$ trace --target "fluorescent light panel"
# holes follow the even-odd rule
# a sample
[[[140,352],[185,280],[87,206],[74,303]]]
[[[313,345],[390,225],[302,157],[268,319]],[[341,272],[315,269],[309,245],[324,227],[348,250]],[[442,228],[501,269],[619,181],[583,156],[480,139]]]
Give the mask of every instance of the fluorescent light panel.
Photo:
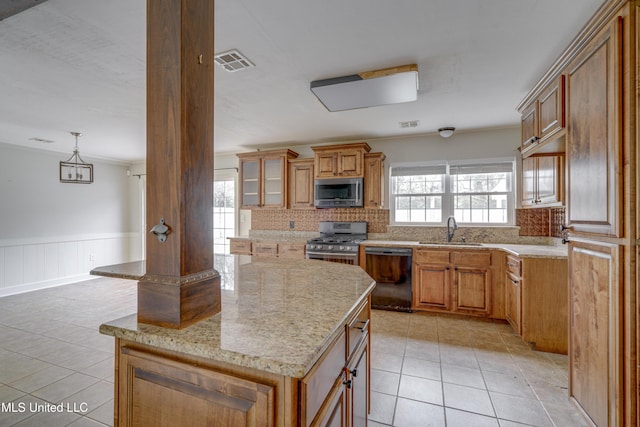
[[[330,111],[340,111],[384,105],[417,101],[418,73],[416,64],[392,68],[353,75],[316,81],[311,82],[311,90],[324,106]]]

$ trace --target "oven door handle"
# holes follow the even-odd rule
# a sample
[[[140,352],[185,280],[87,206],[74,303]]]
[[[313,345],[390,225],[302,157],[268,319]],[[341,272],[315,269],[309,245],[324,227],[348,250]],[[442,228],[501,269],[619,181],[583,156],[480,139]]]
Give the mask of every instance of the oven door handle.
[[[350,257],[354,258],[357,257],[357,253],[335,253],[319,252],[315,252],[307,251],[306,253],[307,255],[326,256],[330,256],[334,257],[339,256]]]

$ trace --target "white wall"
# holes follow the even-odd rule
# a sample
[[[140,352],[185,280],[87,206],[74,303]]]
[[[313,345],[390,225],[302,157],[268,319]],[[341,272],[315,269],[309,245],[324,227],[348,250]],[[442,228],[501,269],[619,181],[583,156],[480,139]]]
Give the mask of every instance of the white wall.
[[[126,175],[130,165],[86,159],[94,164],[94,184],[64,184],[59,182],[59,161],[69,157],[64,154],[0,144],[0,295],[8,294],[67,282],[86,276],[92,267],[141,259],[136,250],[140,230],[135,217],[138,208],[132,209],[137,197],[131,195],[133,188],[137,188],[137,178]]]
[[[360,139],[367,142],[371,147],[371,152],[382,152],[386,154],[385,167],[385,207],[388,207],[389,193],[389,166],[398,163],[410,163],[440,160],[460,160],[481,159],[503,157],[515,157],[519,168],[520,156],[517,148],[520,144],[520,126],[517,127],[468,131],[456,131],[452,137],[446,139],[441,137],[436,133],[413,136],[378,139]],[[323,142],[292,146],[264,146],[263,150],[282,148],[289,148],[298,153],[300,158],[310,158],[314,156],[311,146],[319,145],[347,143],[356,141],[336,141],[331,143]],[[238,167],[238,160],[235,155],[216,156],[216,167]],[[240,235],[247,235],[251,219],[250,210],[240,210]],[[516,182],[516,190],[520,186]],[[519,200],[518,193],[515,200]]]

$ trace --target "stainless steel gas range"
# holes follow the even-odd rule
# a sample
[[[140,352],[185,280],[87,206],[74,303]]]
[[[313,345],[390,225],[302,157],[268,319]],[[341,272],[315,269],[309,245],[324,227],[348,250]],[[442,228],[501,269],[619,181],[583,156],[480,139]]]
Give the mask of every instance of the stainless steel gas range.
[[[319,226],[320,237],[309,240],[306,245],[306,257],[309,259],[317,259],[348,264],[358,265],[358,259],[359,245],[367,236],[366,232],[367,226],[367,222],[344,222],[322,221]]]

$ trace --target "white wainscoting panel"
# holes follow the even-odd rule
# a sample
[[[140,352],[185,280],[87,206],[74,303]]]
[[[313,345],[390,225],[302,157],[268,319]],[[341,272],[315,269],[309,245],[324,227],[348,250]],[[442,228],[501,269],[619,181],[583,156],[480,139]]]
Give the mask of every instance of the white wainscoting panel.
[[[69,236],[54,238],[32,239],[14,239],[0,240],[0,296],[9,295],[88,279],[90,270],[98,266],[134,261],[142,258],[139,251],[141,236],[137,233],[113,233],[112,234]]]

